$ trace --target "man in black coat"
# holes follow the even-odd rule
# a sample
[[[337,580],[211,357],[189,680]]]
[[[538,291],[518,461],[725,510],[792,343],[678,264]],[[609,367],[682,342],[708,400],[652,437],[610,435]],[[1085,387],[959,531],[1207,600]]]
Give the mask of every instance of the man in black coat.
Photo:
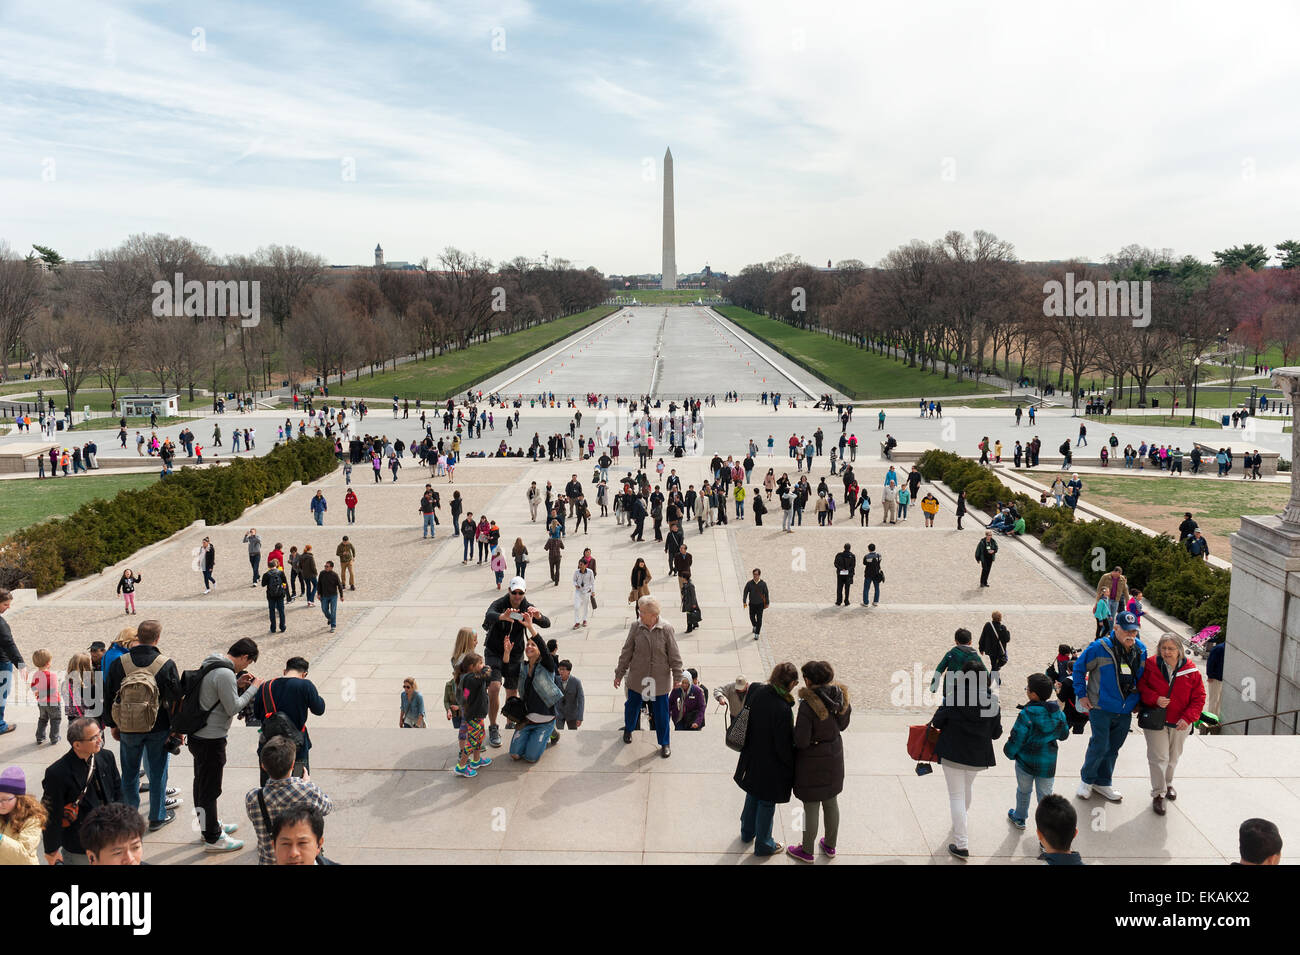
[[[785,848],[771,837],[776,804],[790,801],[794,781],[795,763],[792,690],[798,681],[798,672],[792,663],[781,663],[774,669],[771,683],[751,686],[747,694],[746,704],[749,714],[745,741],[733,779],[746,794],[741,820],[741,841],[747,843],[754,840],[756,855],[767,856],[781,852]]]
[[[497,720],[500,704],[500,690],[504,682],[507,697],[517,696],[525,641],[539,628],[548,629],[552,622],[526,598],[526,582],[521,576],[511,579],[508,593],[492,602],[486,610],[482,628],[484,633],[483,654],[485,663],[492,673],[488,688],[489,700],[489,745],[499,748],[502,744]],[[507,640],[511,643],[507,654],[505,645]]]
[[[684,541],[684,536],[677,522],[672,522],[665,540],[665,547],[668,557],[668,574],[674,576],[677,572],[677,558]]]
[[[837,592],[836,606],[850,606],[850,590],[853,580],[856,567],[856,558],[851,549],[851,545],[846,543],[841,551],[834,559],[834,567],[836,571],[836,582]]]
[[[642,541],[646,516],[646,508],[639,495],[630,493],[625,496],[626,507],[631,520],[636,524],[630,540],[637,541]]]
[[[94,718],[82,717],[70,722],[67,733],[70,749],[47,769],[43,781],[43,802],[49,815],[44,831],[44,851],[47,864],[90,865],[79,837],[80,824],[93,809],[101,805],[122,802],[122,782],[113,754],[103,748],[103,734]]]

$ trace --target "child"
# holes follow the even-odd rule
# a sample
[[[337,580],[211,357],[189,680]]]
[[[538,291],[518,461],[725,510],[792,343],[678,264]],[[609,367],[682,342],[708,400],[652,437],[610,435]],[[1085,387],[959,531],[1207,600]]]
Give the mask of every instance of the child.
[[[37,702],[39,715],[36,731],[36,743],[39,745],[45,742],[46,727],[49,726],[51,744],[57,744],[59,740],[59,731],[62,719],[61,704],[57,676],[50,668],[52,657],[50,650],[41,648],[33,652],[32,661],[38,672],[33,677],[30,684]]]
[[[1075,706],[1076,697],[1073,686],[1073,666],[1077,655],[1068,644],[1060,644],[1058,648],[1058,653],[1052,664],[1046,668],[1046,675],[1052,680],[1064,714],[1072,732],[1078,736],[1089,723],[1088,715],[1078,712]]]
[[[1036,789],[1040,805],[1045,797],[1051,795],[1057,760],[1058,741],[1068,739],[1069,727],[1064,715],[1056,703],[1050,700],[1053,690],[1053,681],[1045,674],[1035,673],[1028,676],[1026,693],[1029,702],[1020,712],[1003,749],[1005,756],[1014,760],[1017,785],[1015,808],[1008,811],[1008,819],[1019,829],[1025,829],[1031,790]]]
[[[1140,625],[1144,611],[1142,604],[1143,592],[1139,589],[1132,589],[1126,609],[1137,617]]]
[[[1039,802],[1035,817],[1037,835],[1042,851],[1039,856],[1047,865],[1083,865],[1080,854],[1070,849],[1073,839],[1078,834],[1076,809],[1061,795],[1048,795]]]
[[[345,476],[345,485],[350,487],[353,467],[351,460],[348,460],[343,462],[343,472]]]
[[[458,696],[462,721],[459,733],[459,759],[454,771],[458,776],[475,777],[478,769],[491,764],[491,759],[483,755],[484,737],[484,720],[488,711],[488,697],[487,688],[492,670],[484,665],[483,657],[476,653],[469,653],[462,660],[459,666]]]
[[[506,561],[500,547],[496,547],[493,551],[490,563],[490,568],[494,573],[496,582],[497,590],[501,590],[504,574],[506,567]]]
[[[1100,597],[1094,610],[1094,615],[1096,623],[1096,629],[1095,640],[1105,636],[1109,633],[1111,626],[1111,613],[1108,599],[1105,597]]]
[[[136,584],[141,581],[142,577],[134,575],[128,567],[124,572],[117,586],[117,592],[124,597],[124,612],[128,614],[136,614],[134,592]]]
[[[69,723],[90,713],[95,707],[96,687],[94,681],[95,670],[89,653],[79,652],[71,657],[66,667],[67,674],[62,686],[64,709]]]

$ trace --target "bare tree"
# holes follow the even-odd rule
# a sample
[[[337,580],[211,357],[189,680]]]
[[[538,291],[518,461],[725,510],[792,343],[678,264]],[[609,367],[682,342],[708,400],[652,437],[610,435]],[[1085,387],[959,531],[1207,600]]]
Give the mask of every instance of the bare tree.
[[[36,313],[43,284],[43,271],[38,259],[33,256],[21,258],[11,250],[7,243],[0,242],[0,363],[4,378],[8,376],[10,356]]]
[[[67,397],[67,407],[72,408],[77,392],[101,361],[105,347],[105,320],[87,315],[70,312],[57,316],[51,314],[40,317],[33,323],[31,337],[34,352],[41,356],[42,363],[51,368],[61,377]]]

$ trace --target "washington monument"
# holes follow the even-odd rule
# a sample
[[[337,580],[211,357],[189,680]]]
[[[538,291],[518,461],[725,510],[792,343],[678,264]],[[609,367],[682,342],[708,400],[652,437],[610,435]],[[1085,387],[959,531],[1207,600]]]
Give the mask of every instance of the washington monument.
[[[671,150],[667,148],[663,162],[663,251],[661,288],[667,290],[676,289],[677,275],[675,259],[675,230],[673,180],[673,161]]]

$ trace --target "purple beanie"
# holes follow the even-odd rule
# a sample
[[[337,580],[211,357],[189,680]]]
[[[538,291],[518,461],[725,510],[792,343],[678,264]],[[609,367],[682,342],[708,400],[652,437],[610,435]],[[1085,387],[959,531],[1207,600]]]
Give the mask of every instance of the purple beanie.
[[[0,792],[9,793],[20,796],[27,794],[25,772],[19,766],[9,766],[0,772]]]

